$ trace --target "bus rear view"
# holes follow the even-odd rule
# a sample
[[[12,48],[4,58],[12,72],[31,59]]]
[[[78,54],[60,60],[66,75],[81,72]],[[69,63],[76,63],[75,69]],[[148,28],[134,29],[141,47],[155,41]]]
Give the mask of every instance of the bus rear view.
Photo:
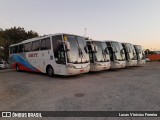
[[[124,68],[126,65],[125,55],[124,50],[121,43],[120,42],[112,41],[105,41],[107,45],[110,55],[111,65],[111,69],[122,68]]]

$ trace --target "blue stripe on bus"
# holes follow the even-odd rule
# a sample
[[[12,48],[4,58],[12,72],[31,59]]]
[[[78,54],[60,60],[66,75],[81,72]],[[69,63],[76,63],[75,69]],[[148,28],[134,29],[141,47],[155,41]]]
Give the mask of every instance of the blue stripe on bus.
[[[30,64],[26,59],[19,55],[12,55],[13,59],[17,62],[32,70],[35,71],[37,71],[37,69]]]

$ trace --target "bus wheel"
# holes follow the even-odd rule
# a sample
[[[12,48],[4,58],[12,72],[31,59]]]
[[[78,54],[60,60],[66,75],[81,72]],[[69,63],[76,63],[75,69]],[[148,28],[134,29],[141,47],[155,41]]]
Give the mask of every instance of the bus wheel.
[[[17,64],[16,67],[16,71],[18,71],[19,73],[20,69],[18,65]]]
[[[46,70],[46,72],[49,77],[53,77],[54,73],[53,68],[50,66],[48,66]]]

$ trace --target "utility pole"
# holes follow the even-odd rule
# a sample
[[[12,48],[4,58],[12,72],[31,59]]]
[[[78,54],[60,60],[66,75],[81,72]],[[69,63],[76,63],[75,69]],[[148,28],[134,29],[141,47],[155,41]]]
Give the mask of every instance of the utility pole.
[[[87,28],[84,28],[85,32],[85,38],[87,36],[86,33],[87,32]]]

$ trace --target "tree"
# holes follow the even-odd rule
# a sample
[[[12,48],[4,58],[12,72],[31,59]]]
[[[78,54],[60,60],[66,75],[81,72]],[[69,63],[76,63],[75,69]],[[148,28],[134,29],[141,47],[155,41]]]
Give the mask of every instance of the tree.
[[[1,57],[7,60],[9,55],[9,47],[11,44],[15,44],[27,39],[29,39],[40,36],[38,34],[38,33],[31,30],[29,31],[25,31],[25,29],[20,27],[13,27],[12,29],[12,27],[9,29],[4,29],[6,30],[0,29],[0,47],[2,46],[4,49],[0,51],[1,53],[0,53],[1,56],[0,57]],[[2,52],[4,53],[2,54],[1,54]]]
[[[147,49],[144,51],[146,55],[151,54],[155,54],[155,52],[153,51],[149,51],[151,50]]]
[[[4,47],[6,42],[4,38],[2,37],[3,35],[3,31],[0,27],[0,59],[4,57]]]

